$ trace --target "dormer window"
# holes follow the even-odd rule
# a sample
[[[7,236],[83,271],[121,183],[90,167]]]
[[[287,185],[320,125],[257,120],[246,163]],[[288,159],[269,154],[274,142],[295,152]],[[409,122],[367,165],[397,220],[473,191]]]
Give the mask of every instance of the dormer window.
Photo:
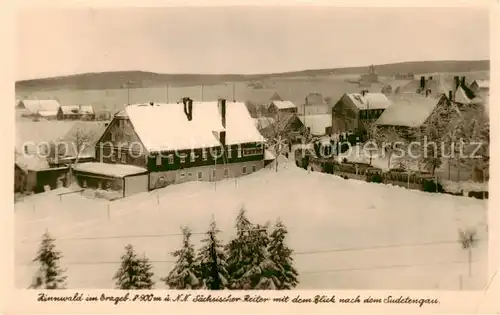
[[[190,162],[195,162],[196,157],[195,152],[191,152],[190,155]]]

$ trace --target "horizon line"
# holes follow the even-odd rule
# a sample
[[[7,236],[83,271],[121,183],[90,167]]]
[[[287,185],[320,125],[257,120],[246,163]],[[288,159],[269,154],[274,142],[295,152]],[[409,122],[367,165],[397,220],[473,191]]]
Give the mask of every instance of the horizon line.
[[[74,73],[72,74],[64,74],[52,76],[27,79],[19,79],[15,81],[15,83],[31,81],[53,79],[69,77],[83,75],[112,73],[135,72],[139,72],[163,75],[188,75],[211,76],[254,76],[279,75],[310,71],[342,70],[346,69],[368,67],[372,65],[376,67],[379,66],[384,66],[408,63],[442,62],[482,62],[486,61],[491,62],[491,59],[441,59],[439,60],[403,61],[389,63],[362,65],[355,65],[327,68],[310,68],[278,72],[260,73],[173,73],[157,72],[146,70],[133,69],[125,70],[94,71]]]

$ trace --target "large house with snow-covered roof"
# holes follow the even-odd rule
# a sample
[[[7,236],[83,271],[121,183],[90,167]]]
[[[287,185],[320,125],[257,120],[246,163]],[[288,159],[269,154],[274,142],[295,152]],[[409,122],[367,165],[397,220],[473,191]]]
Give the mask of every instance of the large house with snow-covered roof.
[[[331,123],[331,127],[332,133],[352,132],[356,130],[364,130],[367,124],[373,122],[380,117],[385,110],[393,104],[384,93],[370,93],[366,91],[362,91],[361,93],[345,93],[332,108]]]
[[[231,177],[237,177],[255,172],[264,167],[264,139],[257,129],[244,103],[240,102],[226,102],[225,98],[214,102],[195,102],[185,97],[181,102],[173,104],[164,104],[156,103],[129,105],[115,115],[96,145],[96,163],[75,169],[79,183],[84,186],[92,186],[122,191],[124,196],[191,180],[214,181]]]

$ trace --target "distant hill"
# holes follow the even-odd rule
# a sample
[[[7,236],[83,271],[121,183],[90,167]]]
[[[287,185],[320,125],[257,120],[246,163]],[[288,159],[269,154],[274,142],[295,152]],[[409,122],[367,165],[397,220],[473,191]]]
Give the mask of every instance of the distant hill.
[[[273,77],[288,78],[302,76],[339,75],[368,73],[368,66],[362,67],[351,67],[331,69],[323,69],[307,70],[278,73],[245,75],[239,74],[164,74],[140,71],[128,71],[89,73],[29,80],[16,81],[16,90],[37,90],[42,89],[46,90],[61,89],[115,89],[124,88],[128,84],[135,88],[160,86],[167,84],[180,86],[195,85],[213,85],[225,82],[260,80]],[[490,69],[490,60],[480,60],[478,61],[433,61],[405,62],[379,65],[375,65],[376,74],[387,76],[396,73],[438,73],[457,72],[486,71]]]

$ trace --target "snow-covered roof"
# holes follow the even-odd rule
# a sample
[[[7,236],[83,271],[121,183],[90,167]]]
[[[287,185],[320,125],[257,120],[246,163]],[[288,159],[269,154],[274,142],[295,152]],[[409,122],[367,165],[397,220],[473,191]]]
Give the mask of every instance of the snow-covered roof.
[[[380,125],[398,126],[417,127],[422,125],[430,115],[438,103],[435,98],[427,97],[416,97],[412,98],[395,100],[393,105],[387,108],[378,119],[375,124]]]
[[[269,150],[265,150],[264,155],[264,159],[267,160],[274,160],[276,158],[274,154],[270,151]]]
[[[53,111],[57,112],[60,106],[59,102],[56,100],[22,100],[22,104],[29,110],[33,113],[36,113],[40,111]]]
[[[80,107],[80,111],[84,114],[93,114],[95,113],[94,109],[92,105],[81,105]]]
[[[61,105],[60,107],[62,112],[67,115],[76,114],[94,114],[94,110],[92,106],[93,105]]]
[[[192,121],[188,120],[184,112],[184,104],[164,104],[156,103],[152,106],[144,104],[129,105],[125,108],[126,114],[129,118],[137,134],[148,151],[154,152],[219,146],[220,144],[214,132],[226,130],[226,144],[234,144],[254,142],[263,142],[264,139],[257,129],[244,103],[240,102],[226,102],[226,129],[223,128],[217,102],[193,102]]]
[[[460,86],[459,86],[455,93],[455,96],[454,101],[458,103],[465,104],[478,104],[483,102],[483,100],[479,97],[475,97],[472,99],[469,98],[466,93],[464,89]]]
[[[356,93],[349,93],[345,95],[347,95],[355,105],[358,109],[362,110],[371,109],[386,109],[392,104],[385,94],[381,93],[367,93],[363,96],[362,94]]]
[[[79,114],[80,110],[80,109],[79,105],[61,105],[60,107],[63,114]]]
[[[57,111],[47,110],[41,110],[37,112],[39,113],[38,114],[43,117],[48,117],[57,116],[57,112],[59,111],[55,110]]]
[[[332,121],[331,115],[325,114],[322,114],[318,115],[314,115],[298,116],[303,125],[310,129],[311,133],[314,135],[324,135],[327,127],[331,127]]]
[[[295,108],[297,107],[293,102],[289,101],[273,101],[272,104],[273,104],[279,109],[284,109]]]
[[[477,86],[481,89],[489,89],[490,87],[490,81],[488,80],[477,80],[473,81],[475,82]]]
[[[99,174],[107,176],[116,177],[121,178],[126,176],[139,174],[147,172],[146,168],[142,168],[137,166],[122,164],[112,164],[96,162],[88,162],[86,163],[80,163],[73,166],[73,170],[80,171],[95,174]]]

